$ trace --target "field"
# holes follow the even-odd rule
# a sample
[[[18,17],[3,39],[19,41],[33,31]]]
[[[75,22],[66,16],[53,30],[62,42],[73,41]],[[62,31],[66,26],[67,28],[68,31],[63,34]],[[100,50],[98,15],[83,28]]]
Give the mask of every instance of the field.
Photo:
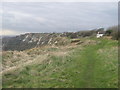
[[[94,38],[81,38],[79,42],[71,43],[67,45],[63,46],[46,46],[23,51],[20,52],[16,51],[11,51],[3,52],[3,81],[3,88],[117,88],[118,86],[118,42],[115,40],[108,39],[103,37],[98,39]]]

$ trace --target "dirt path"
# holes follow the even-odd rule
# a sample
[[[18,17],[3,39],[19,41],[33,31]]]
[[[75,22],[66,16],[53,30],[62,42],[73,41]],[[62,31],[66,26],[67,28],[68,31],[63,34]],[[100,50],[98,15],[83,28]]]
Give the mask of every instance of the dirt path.
[[[82,77],[83,77],[83,87],[92,88],[94,88],[94,82],[95,84],[94,79],[95,68],[97,68],[96,65],[96,61],[99,60],[97,53],[97,51],[101,48],[103,48],[104,44],[104,42],[100,43],[102,44],[93,45],[89,46],[90,47],[85,48],[84,52],[82,54],[82,58],[85,62],[85,65]]]

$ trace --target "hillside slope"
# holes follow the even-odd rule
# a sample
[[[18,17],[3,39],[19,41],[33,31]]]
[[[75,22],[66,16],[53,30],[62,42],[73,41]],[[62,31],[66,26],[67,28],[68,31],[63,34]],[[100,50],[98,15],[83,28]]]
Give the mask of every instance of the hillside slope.
[[[78,38],[82,37],[95,36],[97,31],[99,30],[98,28],[98,30],[86,31],[72,32],[56,33],[28,33],[16,36],[10,37],[2,37],[2,49],[5,51],[11,50],[14,51],[14,50],[21,51],[37,47],[48,45],[65,45],[69,43],[69,39]]]
[[[15,36],[16,37],[3,38],[2,43],[2,48],[4,51],[8,51],[10,50],[14,51],[15,50],[20,51],[29,49],[41,46],[48,45],[55,45],[59,43],[62,44],[60,43],[66,44],[67,42],[67,38],[62,36],[64,34],[58,33],[26,33],[26,34]],[[61,42],[62,41],[64,42]]]
[[[117,41],[105,39],[104,38],[98,39],[91,39],[87,38],[89,39],[81,39],[82,43],[77,43],[77,45],[74,43],[70,44],[66,46],[48,47],[40,48],[36,48],[29,50],[24,51],[22,52],[18,52],[18,58],[17,62],[14,62],[15,59],[13,59],[17,54],[15,56],[14,51],[11,56],[7,55],[12,59],[4,57],[4,65],[9,67],[13,67],[15,63],[16,66],[15,68],[7,71],[7,67],[4,67],[5,72],[3,72],[3,88],[12,88],[16,87],[18,88],[22,87],[27,88],[74,88],[117,88],[118,83],[118,67],[117,69],[118,62],[117,64],[118,60],[117,54],[118,55]],[[13,61],[10,66],[7,64],[7,60]],[[23,55],[27,55],[27,57],[25,59]],[[27,63],[30,61],[28,60],[34,60],[30,63]],[[16,65],[18,61],[19,65]],[[20,53],[25,53],[21,55]],[[7,53],[11,53],[9,52],[4,52]]]

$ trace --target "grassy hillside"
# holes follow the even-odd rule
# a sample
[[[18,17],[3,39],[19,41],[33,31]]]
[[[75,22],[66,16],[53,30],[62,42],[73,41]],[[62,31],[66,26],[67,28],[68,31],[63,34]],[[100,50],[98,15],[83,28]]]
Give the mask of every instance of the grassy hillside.
[[[10,64],[12,68],[12,65],[16,68],[8,70],[5,66],[6,71],[4,72],[3,73],[3,88],[12,88],[16,87],[18,88],[22,87],[27,88],[27,87],[36,88],[83,88],[117,88],[118,83],[118,66],[117,68],[118,62],[118,49],[117,47],[118,43],[117,41],[103,38],[99,39],[91,39],[88,38],[84,39],[80,39],[79,43],[73,43],[69,45],[63,46],[57,46],[52,47],[48,46],[41,48],[37,48],[20,52],[17,53],[21,55],[19,56],[18,54],[19,64],[16,66],[13,65],[14,63]],[[14,60],[16,55],[14,53],[9,59],[4,56],[3,60],[5,61],[3,65],[7,65],[6,60],[10,61]]]

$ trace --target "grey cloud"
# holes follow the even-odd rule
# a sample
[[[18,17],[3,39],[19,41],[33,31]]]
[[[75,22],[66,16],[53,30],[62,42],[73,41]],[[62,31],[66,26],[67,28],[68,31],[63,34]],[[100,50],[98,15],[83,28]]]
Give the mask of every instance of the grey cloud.
[[[92,29],[100,27],[106,27],[104,28],[114,25],[118,24],[117,23],[118,16],[117,15],[117,2],[115,3],[100,3],[90,2],[82,3],[78,2],[78,3],[69,2],[55,3],[51,2],[43,3],[44,2],[36,3],[31,2],[24,3],[26,2],[23,2],[19,3],[3,3],[3,11],[4,9],[3,18],[3,29],[5,29],[16,30],[16,31],[20,30],[23,32],[57,32],[72,31],[76,31],[83,30]]]

